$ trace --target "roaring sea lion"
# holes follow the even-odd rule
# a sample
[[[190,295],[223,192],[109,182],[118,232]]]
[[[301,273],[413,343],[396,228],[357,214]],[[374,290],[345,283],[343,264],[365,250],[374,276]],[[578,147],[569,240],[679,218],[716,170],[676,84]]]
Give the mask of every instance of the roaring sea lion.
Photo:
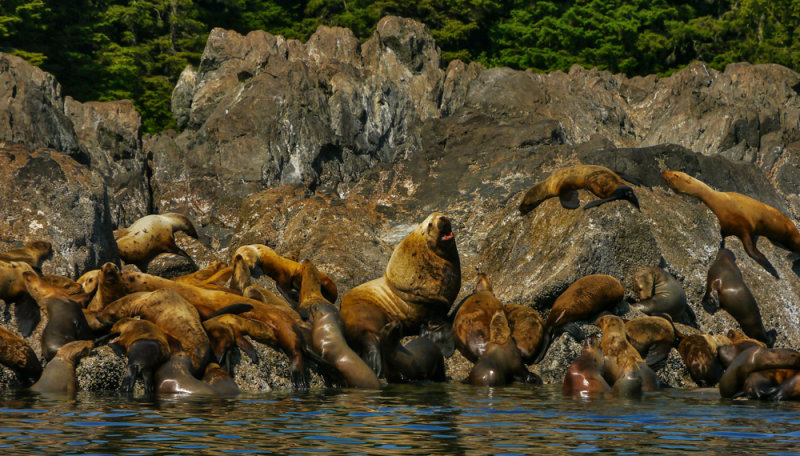
[[[743,391],[745,396],[750,399],[762,399],[776,394],[778,389],[777,387],[785,382],[800,371],[793,369],[769,369],[750,373],[745,380],[743,387]]]
[[[387,324],[381,331],[381,353],[384,361],[387,380],[391,383],[400,383],[422,381],[427,380],[440,382],[446,380],[445,371],[445,360],[439,347],[433,341],[423,336],[416,338],[403,345],[401,344],[402,334],[402,325],[398,322],[394,321]]]
[[[101,268],[95,279],[97,282],[95,293],[87,308],[89,311],[96,312],[102,310],[105,306],[127,294],[127,289],[123,281],[118,267],[113,263],[107,262]]]
[[[524,364],[532,364],[535,360],[544,339],[544,321],[536,310],[530,307],[516,304],[505,304],[503,307],[511,329],[512,335],[521,354]]]
[[[729,345],[729,341],[723,336],[717,336],[701,334],[696,334],[685,337],[681,340],[678,346],[678,350],[689,372],[692,379],[698,386],[705,387],[711,387],[717,384],[722,374],[722,367],[717,356],[719,348]]]
[[[639,210],[639,203],[631,187],[627,185],[617,174],[605,167],[594,165],[578,165],[564,168],[555,171],[543,181],[538,183],[525,194],[519,207],[520,213],[524,215],[534,209],[545,200],[558,195],[563,208],[574,209],[579,207],[580,203],[577,189],[587,189],[601,199],[593,201],[585,205],[584,209],[600,205],[607,202],[623,199],[628,201]]]
[[[241,391],[233,379],[226,370],[222,369],[218,363],[209,363],[206,368],[202,381],[208,384],[218,392],[219,394],[227,396],[238,395]]]
[[[460,259],[449,219],[439,213],[433,213],[415,228],[394,250],[382,277],[357,286],[344,295],[341,306],[341,315],[345,325],[347,338],[355,347],[373,370],[380,375],[383,363],[380,354],[379,331],[387,322],[395,320],[403,323],[404,335],[417,333],[423,323],[438,323],[445,320],[449,309],[458,294],[461,284]],[[449,325],[441,324],[439,328],[449,330]]]
[[[212,386],[194,377],[192,373],[192,361],[187,353],[180,351],[172,354],[169,360],[160,366],[155,375],[156,389],[157,394],[193,394],[215,396],[221,393]]]
[[[94,342],[90,340],[80,340],[69,342],[60,348],[53,359],[48,362],[43,371],[41,377],[30,389],[40,393],[62,393],[73,394],[77,391],[78,387],[75,373],[76,365],[80,359],[88,355],[92,350],[94,346]]]
[[[627,394],[636,394],[642,391],[648,392],[658,390],[658,381],[653,371],[649,368],[633,345],[628,341],[624,322],[620,317],[613,315],[605,315],[596,320],[602,332],[601,347],[605,361],[605,368],[604,375],[609,384],[612,385],[612,391]],[[621,380],[620,387],[615,384]],[[641,380],[636,380],[637,375]],[[639,387],[635,386],[638,381]]]
[[[25,340],[0,325],[0,364],[10,368],[21,375],[23,383],[28,385],[38,380],[42,372],[42,367],[35,353]]]
[[[23,247],[13,249],[0,253],[0,261],[15,261],[27,263],[38,272],[41,272],[41,263],[52,254],[52,245],[49,241],[38,240],[26,243]]]
[[[721,308],[734,317],[748,336],[766,343],[768,347],[773,347],[777,334],[776,330],[765,331],[758,306],[751,292],[744,281],[741,272],[735,262],[735,255],[729,250],[721,247],[716,258],[709,268],[706,284],[706,293],[702,300],[703,308],[712,315]]]
[[[490,336],[489,343],[481,357],[471,370],[466,382],[473,385],[484,386],[501,386],[510,384],[515,381],[521,381],[527,383],[541,383],[541,379],[533,373],[529,372],[522,361],[521,355],[512,337],[505,313],[501,310],[493,314],[490,324]]]
[[[593,274],[578,279],[565,290],[555,301],[544,325],[544,337],[538,355],[533,363],[539,363],[544,357],[552,341],[565,329],[578,339],[582,339],[583,335],[579,328],[574,325],[565,326],[576,321],[587,320],[600,313],[611,308],[624,298],[624,290],[621,283],[614,277],[601,274]]]
[[[719,220],[722,238],[733,235],[740,239],[747,254],[775,277],[779,278],[778,273],[766,257],[756,247],[758,236],[766,236],[772,243],[800,255],[800,231],[788,217],[773,207],[740,193],[716,191],[704,183],[684,173],[676,171],[664,171],[661,176],[665,183],[676,192],[690,195],[698,198],[709,207]]]
[[[657,370],[662,366],[668,355],[671,349],[675,345],[676,339],[675,329],[672,322],[663,317],[653,316],[646,316],[627,321],[625,323],[625,328],[629,341],[645,360],[648,366]]]
[[[480,273],[477,278],[477,282],[473,294],[463,300],[456,311],[453,323],[453,335],[456,348],[469,360],[474,363],[483,355],[490,341],[490,326],[491,320],[496,313],[505,311],[499,300],[494,296],[491,284],[486,274]]]
[[[126,317],[117,321],[109,331],[113,334],[120,334],[116,344],[122,347],[127,355],[128,363],[121,387],[121,391],[128,393],[133,392],[136,380],[141,379],[143,383],[145,393],[149,394],[154,392],[154,374],[157,368],[169,359],[171,350],[167,336],[158,326],[147,320],[140,320]]]
[[[667,314],[674,320],[679,321],[688,310],[686,294],[680,283],[671,275],[663,269],[655,267],[643,267],[636,271],[633,277],[633,291],[642,300],[630,306],[648,315],[659,313]]]
[[[147,262],[160,253],[167,252],[184,256],[188,258],[188,254],[175,244],[174,232],[181,231],[194,238],[199,237],[189,218],[173,212],[155,215],[147,215],[137,220],[129,227],[115,231],[115,237],[121,258],[127,263],[132,263],[143,269]]]
[[[743,391],[742,387],[745,380],[752,372],[770,369],[789,369],[800,370],[800,352],[788,349],[774,349],[759,347],[754,347],[746,350],[736,357],[723,374],[719,382],[720,395],[725,398],[731,398]]]
[[[6,261],[0,261],[0,299],[9,304],[13,304],[15,311],[15,317],[18,328],[23,337],[28,337],[34,331],[40,320],[40,313],[35,301],[28,292],[25,283],[23,276],[24,272],[34,272],[33,267],[26,262]]]
[[[566,373],[562,386],[562,392],[566,395],[584,397],[590,397],[595,394],[609,392],[611,388],[604,378],[603,375],[605,367],[604,356],[600,346],[600,337],[593,335],[586,338],[584,342],[581,355],[572,362]]]
[[[273,330],[261,321],[255,320],[232,314],[223,314],[207,320],[202,323],[210,339],[211,347],[218,363],[227,364],[228,359],[227,355],[229,350],[236,344],[245,351],[252,360],[257,360],[256,350],[244,336],[248,336],[257,342],[272,346],[278,342]]]

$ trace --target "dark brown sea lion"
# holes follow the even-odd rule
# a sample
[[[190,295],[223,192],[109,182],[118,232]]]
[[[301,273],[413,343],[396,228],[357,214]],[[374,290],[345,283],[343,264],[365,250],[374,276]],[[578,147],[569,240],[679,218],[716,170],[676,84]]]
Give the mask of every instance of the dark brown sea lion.
[[[648,367],[635,347],[628,341],[624,322],[620,317],[613,315],[605,315],[596,320],[602,332],[601,346],[605,361],[605,369],[604,374],[605,378],[612,387],[612,391],[628,395],[641,393],[641,391],[650,392],[658,389],[658,381],[653,371]],[[637,375],[641,379],[638,388],[636,379]],[[615,388],[616,383],[622,379],[621,385]]]
[[[302,264],[302,285],[300,291],[300,298],[299,307],[307,310],[312,327],[311,333],[311,350],[336,368],[343,378],[344,386],[363,388],[376,389],[380,387],[380,383],[374,371],[349,347],[343,333],[343,324],[338,311],[322,294],[322,284],[321,275],[313,264],[308,260],[304,260]]]
[[[157,368],[169,359],[171,350],[167,335],[155,324],[147,320],[139,320],[126,317],[117,321],[109,331],[114,334],[118,333],[119,337],[116,344],[122,347],[127,355],[128,363],[121,387],[121,391],[128,393],[133,392],[136,380],[141,379],[143,383],[145,393],[154,393],[154,374]]]
[[[19,374],[25,386],[29,385],[37,380],[40,376],[42,372],[42,367],[35,353],[25,340],[0,325],[0,364],[9,367]]]
[[[648,315],[658,313],[667,314],[674,320],[679,321],[688,310],[686,294],[682,286],[672,275],[660,268],[654,267],[646,267],[638,269],[633,277],[633,291],[642,300],[630,306]]]
[[[450,221],[441,213],[433,213],[415,228],[394,250],[382,277],[360,285],[350,290],[342,299],[341,315],[344,322],[348,341],[352,343],[373,370],[380,375],[383,363],[380,356],[379,331],[387,322],[395,320],[403,323],[405,336],[418,332],[423,324],[443,322],[461,287],[460,261]],[[449,325],[441,324],[439,328],[449,330]],[[439,343],[438,334],[433,334],[434,341]]]
[[[241,391],[233,379],[226,370],[222,369],[218,363],[209,363],[206,368],[202,381],[208,384],[217,391],[220,395],[230,396],[239,394]]]
[[[194,238],[198,237],[196,230],[189,219],[181,214],[173,213],[165,213],[156,215],[148,215],[139,219],[129,227],[120,229],[114,233],[121,258],[127,263],[132,263],[143,269],[147,262],[160,253],[167,252],[184,256],[188,258],[188,254],[175,244],[174,232],[181,231]]]
[[[479,273],[473,294],[463,300],[456,311],[453,323],[453,335],[456,348],[469,360],[474,363],[483,355],[490,340],[490,326],[491,320],[496,313],[504,311],[503,306],[494,295],[490,281],[485,274]]]
[[[16,323],[19,330],[23,337],[29,337],[40,321],[40,313],[35,301],[28,292],[25,283],[23,276],[24,272],[34,272],[33,267],[24,262],[8,261],[0,261],[0,299],[6,303],[14,305]]]
[[[52,245],[49,241],[39,240],[25,243],[23,247],[13,249],[0,253],[0,261],[15,261],[27,263],[37,272],[41,272],[41,265],[43,261],[52,255]]]
[[[723,368],[727,368],[728,366],[740,353],[749,348],[757,346],[762,347],[766,347],[766,343],[750,338],[743,333],[734,329],[729,329],[725,336],[732,342],[728,345],[725,345],[718,348],[717,353],[718,358],[721,363]]]
[[[490,324],[490,340],[483,355],[473,367],[466,381],[470,384],[482,386],[501,386],[510,384],[515,381],[521,381],[527,383],[541,383],[541,379],[533,373],[529,372],[522,361],[521,355],[511,335],[511,331],[504,313],[501,309],[493,315]]]
[[[789,400],[795,401],[800,400],[800,372],[797,372],[774,389],[767,394],[766,398],[778,401]]]
[[[427,380],[440,382],[446,380],[444,357],[438,345],[426,337],[422,336],[414,339],[403,345],[401,344],[402,334],[402,325],[395,321],[387,324],[380,332],[382,357],[385,363],[386,378],[391,383],[400,383],[422,381]]]
[[[750,373],[745,380],[743,387],[743,391],[745,396],[750,399],[762,399],[776,394],[778,389],[777,387],[785,382],[800,371],[795,369],[769,369]]]
[[[215,396],[219,395],[219,391],[209,384],[202,381],[196,378],[192,375],[192,362],[188,354],[181,351],[172,354],[169,360],[163,364],[156,372],[155,376],[156,386],[156,392],[159,394],[194,394]]]
[[[684,173],[676,171],[663,171],[662,177],[666,184],[675,191],[697,197],[706,204],[718,218],[723,239],[728,236],[737,236],[741,241],[747,254],[775,277],[779,278],[778,273],[766,257],[756,247],[758,236],[766,236],[772,243],[800,255],[800,232],[790,219],[775,208],[740,193],[716,191],[704,183]]]
[[[584,342],[581,355],[576,359],[572,363],[568,369],[562,385],[562,392],[566,395],[584,397],[590,397],[599,393],[609,392],[611,388],[603,377],[605,367],[604,356],[600,346],[600,337],[593,335],[586,338]]]
[[[48,360],[52,359],[62,346],[72,341],[79,340],[89,340],[93,339],[93,334],[85,318],[81,304],[73,299],[59,288],[48,285],[38,276],[33,272],[25,272],[23,276],[28,292],[42,309],[47,312],[48,320],[41,336],[42,355]]]
[[[42,393],[61,393],[74,394],[78,388],[75,372],[76,365],[81,358],[87,356],[92,350],[94,346],[94,342],[90,340],[71,341],[60,348],[54,358],[48,362],[43,371],[41,377],[31,388],[31,390]]]
[[[544,337],[538,354],[534,362],[539,364],[545,355],[551,342],[565,329],[578,339],[582,339],[582,332],[574,325],[565,328],[566,325],[577,321],[590,319],[605,310],[610,309],[624,297],[624,290],[621,283],[614,277],[601,274],[595,274],[583,277],[577,280],[566,289],[555,301],[544,325]]]
[[[706,311],[712,314],[721,308],[734,317],[748,336],[766,343],[767,347],[773,347],[777,333],[775,329],[768,331],[764,328],[759,309],[755,299],[743,279],[741,272],[735,262],[735,255],[729,250],[721,247],[716,258],[709,268],[706,285],[706,292],[703,298],[702,303]]]
[[[721,336],[715,336],[699,334],[694,334],[686,337],[681,340],[678,346],[678,350],[689,372],[692,379],[698,386],[705,387],[711,387],[717,384],[722,374],[722,367],[718,360],[717,354],[719,349],[727,344]]]
[[[204,321],[203,325],[207,332],[211,343],[212,350],[218,362],[226,364],[228,351],[236,344],[245,351],[252,360],[257,360],[257,355],[254,346],[243,336],[248,336],[257,342],[272,346],[278,342],[273,330],[261,321],[246,318],[238,315],[224,314]]]
[[[725,398],[731,398],[743,391],[742,386],[748,375],[753,372],[770,369],[789,369],[800,370],[800,352],[788,349],[774,349],[759,347],[754,347],[746,350],[736,357],[723,374],[719,383],[720,395]]]
[[[128,292],[118,268],[115,264],[108,262],[103,265],[96,277],[97,284],[95,293],[87,308],[90,311],[97,312],[103,309],[107,305],[116,300],[125,296]]]
[[[519,349],[525,364],[530,364],[534,362],[544,339],[544,321],[536,310],[530,307],[516,304],[505,304],[503,307],[511,329],[513,337]]]
[[[668,355],[671,349],[676,343],[675,329],[671,321],[666,319],[670,317],[665,315],[666,318],[655,316],[651,316],[641,317],[631,320],[625,322],[625,329],[629,341],[645,360],[648,366],[657,370],[662,366]]]
[[[593,201],[585,205],[584,209],[600,205],[607,202],[621,199],[629,201],[639,210],[639,203],[631,187],[627,185],[617,174],[605,167],[594,165],[578,165],[564,168],[555,171],[543,181],[538,183],[525,194],[519,207],[520,213],[524,215],[534,209],[545,200],[558,195],[563,208],[575,209],[580,206],[577,189],[587,189],[601,199]]]

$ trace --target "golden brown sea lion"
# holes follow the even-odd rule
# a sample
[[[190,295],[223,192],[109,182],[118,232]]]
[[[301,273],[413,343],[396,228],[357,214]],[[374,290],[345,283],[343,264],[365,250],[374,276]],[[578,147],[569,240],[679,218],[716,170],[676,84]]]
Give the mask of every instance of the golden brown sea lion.
[[[709,268],[706,284],[706,292],[701,304],[711,315],[721,308],[734,317],[748,336],[766,343],[768,347],[773,347],[777,334],[776,330],[766,331],[763,325],[759,308],[752,294],[743,279],[741,272],[735,262],[735,255],[729,250],[721,247],[716,258]]]
[[[460,261],[450,221],[441,213],[433,213],[415,228],[394,250],[384,273],[383,277],[362,284],[350,290],[342,299],[341,315],[345,325],[347,338],[354,346],[373,370],[380,375],[383,363],[380,354],[379,331],[389,321],[395,320],[403,323],[404,335],[410,335],[418,332],[424,323],[438,323],[444,321],[450,307],[458,294],[461,284]],[[449,330],[449,325],[439,325],[441,331]],[[440,343],[438,334],[433,334],[434,342]]]
[[[29,337],[40,321],[40,314],[39,309],[34,300],[27,291],[22,273],[29,272],[34,272],[33,267],[24,262],[8,261],[0,261],[0,300],[2,300],[7,304],[13,304],[15,311],[15,317],[18,328],[23,337]]]
[[[743,390],[745,396],[750,399],[759,399],[766,398],[777,393],[777,387],[788,380],[800,371],[795,369],[769,369],[759,371],[751,372],[744,381]]]
[[[48,274],[44,274],[40,276],[43,281],[44,282],[53,287],[60,288],[63,292],[77,300],[85,300],[88,302],[88,296],[84,297],[85,293],[81,285],[69,277],[58,275]]]
[[[52,254],[52,245],[49,241],[38,240],[26,243],[23,247],[13,249],[0,253],[0,261],[15,261],[27,263],[39,273],[41,270],[41,263]]]
[[[584,342],[581,355],[573,361],[568,369],[562,384],[562,392],[566,395],[582,397],[590,397],[599,393],[609,392],[611,388],[603,376],[605,368],[604,356],[600,346],[600,337],[593,335],[586,338]]]
[[[676,171],[663,171],[662,176],[665,183],[676,192],[695,196],[705,203],[718,218],[723,242],[726,236],[735,236],[741,239],[745,252],[775,277],[780,277],[765,255],[756,248],[758,236],[766,236],[772,243],[800,255],[800,231],[788,217],[773,207],[740,193],[716,191],[704,183],[684,173]]]
[[[625,322],[625,329],[629,341],[645,360],[648,366],[657,370],[662,366],[668,355],[672,347],[675,346],[676,340],[675,330],[671,321],[667,320],[668,316],[665,315],[666,318],[655,316],[651,316],[641,317],[631,320]]]
[[[217,391],[220,395],[230,396],[239,394],[241,392],[235,381],[230,376],[227,371],[221,368],[219,364],[215,363],[209,363],[206,368],[202,381],[208,384]]]
[[[156,386],[156,392],[159,394],[194,394],[216,396],[221,393],[209,384],[202,381],[193,376],[192,371],[192,362],[189,356],[186,352],[181,351],[172,354],[169,360],[163,364],[156,372],[155,376]]]
[[[198,237],[196,230],[189,219],[181,214],[173,213],[155,215],[147,215],[134,222],[130,227],[117,230],[115,234],[120,256],[125,262],[134,264],[143,269],[147,262],[160,253],[167,252],[189,257],[184,251],[175,244],[174,232],[181,231],[194,238]]]
[[[698,386],[705,387],[711,387],[717,384],[722,374],[722,367],[717,356],[719,350],[723,347],[730,345],[730,340],[724,336],[718,335],[696,334],[685,337],[681,340],[678,346],[678,350],[689,372],[692,379]]]
[[[500,310],[492,316],[490,323],[490,336],[489,343],[481,357],[471,370],[466,382],[473,385],[486,386],[501,386],[510,384],[515,381],[521,381],[527,383],[541,383],[541,379],[533,373],[529,372],[522,361],[521,355],[512,337],[504,311]]]
[[[524,364],[530,364],[534,362],[544,339],[544,322],[539,313],[533,308],[516,304],[505,304],[503,307],[512,331],[512,335],[521,354]]]
[[[116,322],[111,328],[110,333],[119,335],[115,344],[122,347],[127,355],[128,363],[121,387],[121,392],[132,393],[137,379],[142,379],[145,393],[154,393],[154,383],[153,379],[156,369],[170,358],[171,350],[167,335],[153,322],[146,320],[139,320],[128,317],[124,317]]]
[[[60,348],[53,359],[48,362],[43,371],[41,377],[30,389],[40,393],[62,393],[73,394],[77,391],[78,387],[75,373],[76,365],[80,359],[88,355],[92,350],[94,346],[94,342],[90,340],[80,340],[69,342]]]
[[[112,302],[125,296],[128,292],[118,268],[114,263],[107,262],[101,268],[99,273],[96,277],[97,284],[95,293],[87,308],[89,311],[96,312],[101,311],[104,307]]]
[[[388,323],[380,332],[381,344],[381,352],[385,365],[386,379],[391,383],[398,383],[415,382],[428,380],[440,382],[446,380],[444,357],[438,345],[425,336],[415,338],[404,345],[401,343],[402,335],[402,325],[396,321]]]
[[[480,273],[477,278],[477,282],[473,294],[464,299],[459,306],[453,322],[453,334],[456,348],[469,360],[474,363],[482,356],[490,341],[490,326],[491,320],[496,313],[504,311],[502,304],[494,296],[491,284],[486,274]]]
[[[220,261],[212,261],[209,265],[194,272],[173,278],[173,281],[195,285],[198,283],[214,283],[219,285],[223,285],[227,284],[232,274],[232,268],[225,263]],[[227,281],[225,279],[225,274],[228,274]],[[223,282],[218,284],[217,281]]]
[[[577,280],[566,289],[555,301],[544,325],[544,337],[538,354],[534,362],[539,364],[545,355],[551,342],[565,329],[578,339],[582,339],[583,335],[576,325],[564,326],[577,321],[590,319],[605,310],[610,309],[624,297],[624,290],[620,282],[614,277],[601,274],[595,274],[583,277]]]
[[[639,203],[631,187],[627,185],[617,174],[605,167],[594,165],[578,165],[564,168],[555,171],[543,181],[538,183],[525,194],[519,207],[520,213],[524,215],[537,207],[545,200],[558,195],[563,208],[574,209],[579,208],[578,189],[587,189],[601,199],[593,201],[585,205],[584,209],[600,205],[607,202],[622,199],[627,200],[639,210]]]
[[[613,391],[627,395],[658,390],[658,381],[653,371],[648,367],[635,347],[628,341],[624,322],[620,317],[613,315],[605,315],[596,320],[602,332],[601,347],[604,355],[605,363],[604,376]],[[615,385],[621,380],[620,386]],[[630,387],[639,383],[638,386]],[[636,380],[637,376],[641,380]]]
[[[257,354],[254,347],[244,336],[248,336],[257,342],[272,346],[278,342],[273,330],[262,322],[232,314],[223,314],[204,321],[203,325],[207,332],[211,343],[211,347],[218,363],[226,364],[228,351],[236,344],[245,351],[252,360],[257,361]]]
[[[0,363],[12,369],[20,375],[23,382],[26,386],[38,380],[42,372],[42,367],[35,353],[25,340],[0,325]]]
[[[770,369],[787,369],[800,370],[800,352],[788,349],[775,349],[760,347],[754,347],[746,350],[736,357],[723,374],[719,382],[720,395],[725,398],[730,398],[742,393],[744,380],[753,372]]]
[[[642,300],[630,306],[648,315],[659,313],[668,314],[674,321],[680,321],[682,317],[688,310],[686,294],[682,286],[672,275],[660,268],[654,267],[643,267],[636,271],[633,277],[633,291]]]
[[[256,284],[253,284],[244,289],[243,296],[265,303],[265,304],[277,306],[282,308],[294,318],[299,321],[303,319],[301,316],[289,303],[282,299],[266,288]]]
[[[76,282],[81,285],[85,293],[92,294],[96,292],[98,284],[98,277],[100,273],[100,269],[94,269],[96,270],[91,270],[85,273],[80,277],[78,278]]]

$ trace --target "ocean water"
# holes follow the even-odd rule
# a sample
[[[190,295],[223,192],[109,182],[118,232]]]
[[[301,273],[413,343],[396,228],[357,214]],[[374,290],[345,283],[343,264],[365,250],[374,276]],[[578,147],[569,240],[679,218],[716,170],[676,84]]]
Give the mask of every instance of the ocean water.
[[[335,389],[295,393],[272,393],[222,398],[179,396],[144,399],[118,395],[79,393],[76,397],[42,396],[26,392],[4,392],[0,397],[0,446],[6,454],[164,454],[370,454],[403,455],[459,454],[484,455],[599,453],[622,454],[748,454],[785,455],[800,454],[800,403],[783,403],[722,400],[716,390],[666,390],[634,399],[613,398],[573,399],[562,396],[559,386],[532,387],[524,385],[493,389],[457,384],[393,385],[377,392]]]

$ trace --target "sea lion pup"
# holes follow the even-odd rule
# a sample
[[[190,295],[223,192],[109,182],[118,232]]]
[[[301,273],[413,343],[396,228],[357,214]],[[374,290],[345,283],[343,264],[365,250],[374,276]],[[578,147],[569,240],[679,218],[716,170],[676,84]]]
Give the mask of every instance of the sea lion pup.
[[[771,369],[791,369],[800,370],[800,352],[788,349],[773,349],[761,347],[754,347],[746,350],[736,357],[723,374],[719,382],[720,395],[725,398],[731,398],[742,392],[743,383],[749,374],[756,371]]]
[[[638,201],[631,187],[627,185],[617,174],[605,167],[594,165],[578,165],[556,170],[543,181],[536,184],[525,194],[519,207],[519,211],[523,215],[538,207],[543,201],[552,197],[558,196],[562,206],[567,209],[575,209],[579,207],[580,203],[577,189],[587,189],[601,199],[593,201],[585,205],[584,209],[597,206],[611,201],[623,199],[628,201],[640,210]]]
[[[521,354],[524,363],[528,365],[533,363],[538,353],[544,339],[544,321],[536,310],[530,307],[516,304],[504,304],[503,308],[512,331],[512,335]]]
[[[722,374],[723,367],[720,363],[717,355],[720,348],[730,344],[730,340],[723,336],[708,335],[702,334],[696,334],[685,337],[681,340],[678,346],[678,350],[688,370],[693,381],[700,387],[711,387],[717,384]]]
[[[182,348],[190,357],[192,364],[192,372],[200,374],[210,359],[210,344],[208,336],[203,326],[197,309],[188,302],[175,291],[170,289],[161,289],[153,292],[143,292],[133,293],[117,300],[106,306],[97,316],[98,320],[105,322],[115,322],[125,317],[139,316],[153,323],[166,334],[180,342]]]
[[[80,340],[69,342],[60,348],[53,359],[48,362],[43,371],[41,377],[30,389],[40,393],[61,393],[74,394],[78,388],[75,372],[76,366],[80,359],[88,355],[92,350],[94,346],[94,342],[90,340]]]
[[[192,362],[189,356],[186,352],[180,351],[172,354],[167,362],[163,363],[157,370],[155,375],[156,389],[157,394],[195,394],[216,396],[220,394],[219,391],[209,384],[204,382],[193,376],[192,371]]]
[[[175,244],[174,232],[181,231],[196,239],[198,235],[190,220],[181,214],[173,213],[147,215],[137,220],[129,227],[114,232],[120,256],[125,262],[137,265],[140,269],[144,269],[147,262],[160,253],[168,252],[188,257],[190,256]]]
[[[269,305],[274,305],[283,309],[298,321],[302,319],[301,315],[287,302],[276,295],[266,288],[256,284],[253,284],[244,289],[242,296],[259,301]]]
[[[706,292],[702,300],[703,308],[712,315],[721,308],[730,314],[740,325],[747,336],[765,342],[768,347],[773,347],[777,334],[776,330],[765,331],[758,306],[751,292],[744,281],[741,272],[735,262],[735,256],[729,249],[720,248],[716,258],[709,268],[706,284]]]
[[[233,379],[226,370],[222,369],[218,363],[209,363],[206,367],[202,381],[208,384],[218,392],[219,394],[228,396],[240,394],[240,390]]]
[[[218,363],[229,366],[228,352],[236,344],[245,351],[252,360],[256,361],[258,357],[255,349],[252,345],[244,336],[248,336],[257,342],[272,346],[278,342],[273,330],[262,322],[232,314],[223,314],[207,320],[202,323],[209,337],[213,354],[214,354]]]
[[[23,276],[25,272],[34,272],[33,268],[26,262],[6,261],[0,261],[0,300],[2,300],[8,305],[13,304],[15,317],[18,328],[23,337],[29,337],[40,321],[40,314],[38,306],[27,290]]]
[[[28,271],[23,276],[27,290],[37,303],[48,315],[48,320],[41,336],[42,355],[48,360],[52,359],[62,346],[72,341],[93,339],[93,334],[84,315],[82,306],[59,288],[48,285],[38,276],[34,272]]]
[[[596,321],[602,332],[601,347],[604,355],[605,365],[604,377],[614,390],[626,394],[630,393],[637,394],[642,391],[648,392],[658,390],[658,381],[653,371],[649,368],[633,345],[628,341],[624,322],[620,317],[613,315],[604,315]],[[641,386],[631,388],[631,384],[635,386],[637,376],[641,378]],[[622,379],[621,385],[615,388],[616,383]]]
[[[583,333],[577,325],[571,324],[577,321],[590,319],[603,311],[611,308],[623,298],[624,290],[621,283],[614,277],[601,274],[593,274],[578,279],[565,290],[555,301],[544,325],[544,335],[540,350],[534,361],[537,365],[544,357],[552,341],[564,331],[568,332],[579,341],[583,339]]]
[[[450,221],[442,213],[432,213],[421,223],[394,249],[383,276],[355,287],[343,296],[341,307],[341,315],[344,322],[348,341],[352,343],[371,368],[380,376],[383,364],[380,354],[379,331],[387,322],[397,320],[403,324],[404,336],[418,333],[423,323],[436,324],[443,322],[460,289],[461,283],[460,261]],[[450,324],[440,324],[435,332],[429,335],[435,343],[443,343],[442,338],[449,338]]]
[[[158,367],[169,359],[171,350],[167,336],[158,326],[147,320],[139,320],[128,317],[124,317],[116,322],[110,330],[110,334],[119,334],[118,340],[112,344],[121,347],[126,354],[128,363],[121,387],[121,391],[128,393],[133,392],[136,380],[141,379],[143,383],[145,393],[149,394],[154,392],[154,385],[153,376]]]
[[[42,372],[42,367],[35,353],[25,340],[2,326],[0,326],[0,363],[8,367],[18,373],[25,387],[38,380]]]
[[[453,323],[453,331],[455,346],[468,360],[474,363],[483,355],[490,341],[490,326],[491,320],[496,313],[504,311],[502,304],[494,296],[491,284],[488,278],[485,274],[479,272],[473,294],[464,299],[457,309]]]
[[[94,295],[88,305],[87,309],[92,312],[96,312],[101,311],[104,307],[112,302],[125,296],[128,292],[118,268],[114,263],[106,262],[101,268],[95,279],[97,283]]]
[[[310,260],[303,260],[302,265],[302,282],[299,307],[305,309],[309,314],[312,327],[311,334],[311,347],[314,352],[336,368],[343,378],[344,386],[375,389],[380,388],[380,383],[374,371],[349,347],[343,333],[343,324],[338,311],[322,294],[322,276]]]
[[[427,380],[440,382],[446,380],[444,357],[439,347],[432,341],[424,336],[416,338],[403,345],[401,344],[402,334],[402,325],[398,322],[394,321],[389,323],[381,329],[381,352],[385,365],[387,380],[391,383],[399,383],[423,381]]]
[[[288,299],[294,302],[298,302],[298,293],[302,271],[300,263],[284,257],[278,254],[271,248],[262,244],[252,244],[238,248],[235,252],[233,258],[233,275],[231,281],[231,288],[241,293],[250,284],[251,274],[260,269],[266,275],[273,279],[281,293]],[[328,301],[335,303],[338,297],[338,292],[335,282],[328,276],[322,273],[323,294]]]
[[[643,267],[636,271],[633,277],[633,291],[642,300],[630,306],[648,315],[658,313],[667,314],[675,321],[680,321],[682,316],[689,311],[685,292],[680,283],[671,275],[663,269],[655,267]]]
[[[566,373],[562,386],[562,392],[566,395],[584,397],[589,397],[598,393],[610,392],[611,388],[603,377],[603,373],[605,368],[604,356],[600,346],[600,339],[596,334],[585,338],[581,355],[572,362]]]
[[[656,370],[660,369],[665,361],[671,349],[676,343],[676,338],[675,329],[667,314],[664,317],[652,316],[641,317],[631,320],[625,322],[625,328],[628,339],[631,344],[640,354],[644,358],[647,365]]]
[[[765,255],[756,248],[757,236],[766,236],[773,244],[800,255],[800,231],[789,218],[773,207],[740,193],[716,191],[704,183],[684,173],[676,171],[664,171],[661,176],[665,183],[676,192],[695,196],[705,203],[718,218],[723,242],[726,236],[735,236],[740,239],[747,254],[775,277],[780,277]]]
[[[15,261],[27,263],[37,272],[41,272],[41,265],[43,261],[52,255],[52,245],[49,241],[39,240],[25,243],[23,247],[13,249],[0,253],[0,261]]]
[[[541,383],[541,379],[527,370],[522,360],[521,355],[511,335],[511,331],[504,313],[501,309],[493,315],[490,324],[490,336],[489,343],[481,357],[470,372],[466,382],[473,385],[484,386],[501,386],[510,384],[515,381],[521,381],[527,383]]]
[[[769,369],[750,373],[745,380],[743,387],[743,391],[745,396],[750,399],[760,399],[775,395],[778,389],[777,387],[785,382],[800,371],[793,369]]]

